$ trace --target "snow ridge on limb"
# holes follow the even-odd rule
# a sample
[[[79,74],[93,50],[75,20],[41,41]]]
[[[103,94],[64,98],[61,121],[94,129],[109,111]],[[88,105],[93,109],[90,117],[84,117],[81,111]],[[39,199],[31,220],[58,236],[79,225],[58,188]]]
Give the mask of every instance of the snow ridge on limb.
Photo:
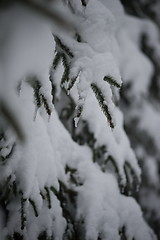
[[[111,90],[109,84],[119,88],[121,84],[121,78],[117,67],[114,59],[112,55],[110,50],[108,49],[103,53],[101,53],[101,48],[104,44],[103,39],[97,39],[99,43],[86,42],[88,39],[88,37],[85,30],[95,28],[102,22],[101,18],[98,23],[92,22],[92,18],[98,16],[101,12],[97,13],[90,10],[96,6],[100,6],[101,4],[95,1],[90,1],[87,5],[85,12],[82,11],[79,20],[79,26],[78,39],[77,37],[77,32],[74,39],[72,36],[61,35],[55,37],[57,45],[57,53],[53,64],[53,68],[55,68],[55,64],[59,64],[59,58],[61,58],[64,67],[64,71],[61,83],[68,92],[72,89],[76,81],[78,81],[77,87],[79,96],[79,100],[76,108],[77,112],[75,119],[75,123],[77,124],[81,115],[89,89],[92,88],[99,102],[101,107],[108,119],[110,125],[113,129],[114,126],[112,118],[113,110],[113,106]],[[112,40],[113,36],[111,29],[106,39],[109,44]],[[113,17],[111,13],[110,13],[106,20],[113,22]],[[102,88],[105,86],[101,83],[103,79],[109,83],[105,85],[106,92]],[[106,35],[105,31],[100,34]],[[98,94],[97,88],[99,89],[100,93]],[[98,86],[95,89],[95,83]],[[102,11],[103,15],[104,15],[104,11]],[[83,37],[80,35],[83,34]],[[104,95],[101,97],[99,96]]]

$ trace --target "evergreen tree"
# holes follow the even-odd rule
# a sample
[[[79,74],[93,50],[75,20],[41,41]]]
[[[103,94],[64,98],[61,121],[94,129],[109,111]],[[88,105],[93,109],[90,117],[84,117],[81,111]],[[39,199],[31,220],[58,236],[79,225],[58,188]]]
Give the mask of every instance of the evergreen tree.
[[[129,39],[130,33],[126,15],[119,1],[101,0],[36,1],[28,0],[14,2],[8,1],[0,1],[0,85],[0,132],[0,236],[2,240],[45,240],[58,239],[71,240],[76,239],[97,240],[124,239],[147,240],[156,239],[155,235],[143,218],[141,209],[133,196],[137,195],[141,179],[141,170],[123,126],[123,115],[119,107],[119,92],[122,84],[121,75],[127,87],[134,76],[135,80],[131,85],[132,92],[128,86],[122,99],[129,99],[128,94],[136,100],[132,107],[124,106],[124,117],[129,130],[134,130],[129,125],[135,117],[134,106],[136,110],[141,100],[141,95],[147,93],[148,82],[143,81],[144,69],[133,67],[133,76],[131,67],[141,55],[141,61],[147,68],[146,76],[149,82],[152,72],[152,64],[142,56],[141,50]],[[133,145],[139,159],[138,148],[144,149],[145,143],[136,139],[137,148]],[[145,98],[140,112],[150,105]],[[145,158],[150,159],[150,153],[144,150]],[[142,50],[148,49],[143,41]],[[142,115],[138,112],[138,117],[143,121]],[[127,131],[132,141],[133,134]],[[148,142],[148,134],[144,139]],[[134,128],[135,136],[138,130]],[[147,36],[151,36],[149,31]],[[135,33],[135,37],[140,33]],[[133,53],[133,57],[128,53]],[[151,26],[156,31],[155,27]]]
[[[141,61],[141,65],[135,64],[135,60],[130,60],[130,64],[134,67],[134,73],[138,72],[140,76],[136,76],[133,72],[128,75],[123,77],[124,82],[122,90],[122,108],[125,113],[125,128],[130,139],[133,147],[142,169],[142,182],[139,194],[137,196],[138,201],[142,207],[145,217],[155,231],[159,240],[160,236],[160,231],[159,227],[160,223],[159,205],[160,201],[159,188],[160,172],[159,155],[160,157],[159,146],[160,141],[159,136],[159,130],[160,110],[159,106],[160,96],[160,65],[159,61],[160,57],[160,47],[159,38],[160,34],[159,29],[160,25],[159,14],[158,12],[160,1],[151,1],[146,0],[138,2],[130,1],[131,2],[122,1],[127,12],[133,15],[127,17],[128,24],[126,27],[131,36],[132,42],[138,53],[141,49],[141,57],[139,54],[139,59],[145,59]],[[139,83],[143,81],[146,85],[145,88],[141,88]],[[134,39],[133,34],[129,29],[134,26]],[[128,47],[128,53],[132,54],[132,49]],[[143,90],[138,92],[134,90],[136,88]],[[133,131],[133,125],[137,127]],[[135,78],[137,79],[137,83],[135,82]]]

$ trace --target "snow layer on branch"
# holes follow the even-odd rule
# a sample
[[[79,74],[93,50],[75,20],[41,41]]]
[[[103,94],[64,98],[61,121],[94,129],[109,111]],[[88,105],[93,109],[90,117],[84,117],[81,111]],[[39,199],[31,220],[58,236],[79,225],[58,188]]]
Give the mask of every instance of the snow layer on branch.
[[[50,197],[52,204],[54,201],[54,211],[50,211],[46,203],[43,199],[40,193],[45,194],[45,188],[52,185],[58,192],[59,186],[56,165],[55,161],[56,155],[52,146],[43,118],[42,118],[38,112],[35,122],[33,119],[35,108],[33,101],[33,91],[27,83],[23,83],[20,96],[20,100],[28,114],[26,119],[27,125],[27,139],[25,145],[22,145],[14,141],[15,147],[12,143],[12,153],[8,162],[4,166],[1,166],[1,173],[0,171],[1,181],[12,175],[11,181],[16,181],[17,185],[17,190],[23,192],[23,199],[31,199],[35,203],[37,214],[40,215],[36,219],[33,209],[30,205],[29,201],[27,200],[25,205],[27,222],[28,222],[26,228],[28,232],[23,232],[26,236],[26,240],[31,238],[35,239],[43,230],[52,231],[48,229],[54,229],[54,234],[57,239],[62,239],[63,232],[65,228],[65,221],[62,216],[62,210],[59,202],[53,193]],[[8,204],[7,208],[10,214],[10,218],[6,228],[3,229],[2,233],[6,234],[10,234],[15,231],[20,231],[18,226],[21,226],[20,219],[21,206],[18,200],[16,201],[12,201]],[[48,234],[52,234],[52,232],[48,232]],[[42,113],[43,109],[41,109]]]
[[[117,124],[113,130],[110,129],[109,125],[107,125],[106,119],[104,115],[100,109],[94,95],[90,89],[85,105],[84,110],[84,111],[82,115],[82,119],[88,122],[90,130],[93,133],[96,140],[96,146],[106,146],[107,151],[106,155],[106,159],[110,154],[114,159],[118,168],[121,180],[121,184],[124,185],[126,184],[126,178],[124,172],[124,166],[127,161],[131,166],[137,176],[137,177],[140,181],[140,176],[141,172],[139,166],[138,166],[136,158],[133,151],[130,146],[130,144],[126,135],[123,129],[123,119],[122,114],[118,108],[116,106],[114,109],[115,120]],[[72,97],[76,100],[76,96],[75,89],[71,92]],[[89,110],[92,109],[92,111]]]
[[[65,44],[70,49],[74,56],[71,62],[71,67],[70,78],[78,77],[76,84],[78,90],[76,93],[76,89],[71,90],[71,95],[74,99],[77,105],[84,106],[84,113],[82,113],[82,119],[86,120],[89,124],[90,129],[94,134],[97,146],[105,145],[107,149],[106,159],[109,154],[115,159],[118,168],[122,183],[125,184],[124,166],[127,161],[130,164],[137,176],[140,180],[140,170],[135,157],[123,128],[123,118],[118,108],[114,106],[112,91],[110,86],[107,82],[103,81],[104,76],[112,76],[120,86],[121,84],[121,77],[116,63],[119,62],[119,51],[118,44],[116,40],[116,30],[117,30],[115,18],[110,10],[115,8],[113,6],[119,7],[118,1],[114,1],[114,4],[109,4],[109,1],[103,2],[93,0],[88,2],[87,6],[84,11],[78,9],[79,26],[79,32],[83,42],[78,42],[65,35],[61,35],[61,38]],[[91,83],[97,84],[105,98],[105,102],[109,108],[110,113],[116,126],[113,132],[106,123],[106,119],[100,109],[90,88]],[[80,119],[76,119],[76,123]],[[121,13],[123,17],[123,10]],[[108,4],[110,9],[108,9]]]
[[[141,240],[144,235],[147,240],[152,239],[152,232],[143,220],[142,215],[137,203],[133,199],[122,196],[119,191],[115,177],[111,174],[102,172],[97,164],[92,162],[91,157],[92,159],[91,151],[85,146],[80,146],[74,142],[69,134],[58,119],[55,112],[48,124],[48,131],[51,138],[53,148],[59,157],[59,162],[57,162],[59,166],[59,175],[61,179],[66,180],[68,179],[64,175],[64,167],[66,164],[71,167],[77,169],[79,178],[81,179],[81,186],[78,186],[74,189],[78,192],[77,207],[77,220],[84,223],[85,233],[87,239],[96,239],[99,235],[105,239],[119,239],[118,229],[125,225],[127,230],[127,235],[128,239],[132,239],[134,230],[133,229],[134,222],[136,221],[135,229],[137,229],[136,234],[136,238]],[[131,210],[135,214],[130,214]],[[55,142],[55,135],[57,140]],[[126,203],[128,206],[126,209]]]
[[[103,94],[105,100],[105,104],[109,107],[109,112],[114,119],[114,107],[112,99],[112,94],[110,86],[108,83],[104,83],[103,79],[106,76],[112,77],[119,87],[121,83],[121,77],[117,65],[115,57],[118,47],[114,35],[115,25],[115,21],[114,17],[110,11],[106,8],[104,8],[103,4],[96,0],[88,1],[87,7],[84,9],[77,9],[78,14],[76,15],[75,19],[78,19],[77,23],[78,33],[82,41],[78,42],[75,40],[71,34],[67,36],[68,35],[58,32],[54,34],[59,37],[62,42],[69,50],[72,54],[72,58],[70,60],[70,72],[69,76],[72,80],[78,77],[78,82],[77,87],[78,91],[79,99],[77,103],[78,107],[76,108],[83,108],[87,95],[92,83],[95,83],[99,87]],[[70,83],[69,81],[64,85],[67,90]],[[78,116],[75,121],[78,122],[79,118]]]
[[[142,213],[139,206],[133,198],[121,195],[120,199],[119,199],[122,211],[120,211],[120,216],[122,221],[121,223],[125,226],[126,238],[130,240],[134,238],[137,239],[141,240],[146,239],[156,239],[153,232],[150,227],[148,227],[146,223],[144,221],[142,215]],[[127,211],[125,210],[128,209]],[[141,226],[140,228],[138,227]],[[126,221],[127,219],[127,223]]]

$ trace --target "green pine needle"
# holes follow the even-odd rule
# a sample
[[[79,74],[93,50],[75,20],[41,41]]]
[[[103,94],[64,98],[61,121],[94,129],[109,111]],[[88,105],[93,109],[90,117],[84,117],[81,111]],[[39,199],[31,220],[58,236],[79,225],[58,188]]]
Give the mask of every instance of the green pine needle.
[[[29,201],[33,208],[35,216],[38,217],[39,216],[36,206],[35,202],[31,199],[29,197]]]
[[[26,218],[24,209],[24,205],[26,201],[27,200],[23,198],[23,193],[20,194],[22,194],[21,201],[21,229],[23,230],[25,228],[26,224]]]
[[[43,100],[44,107],[48,115],[51,116],[52,110],[51,110],[47,101],[45,97],[43,97],[45,96],[41,94],[42,102]]]
[[[63,76],[62,77],[61,82],[61,86],[64,87],[64,83],[69,81],[70,67],[69,63],[68,63],[67,58],[64,53],[62,56],[62,61],[64,68]]]
[[[76,75],[76,77],[71,79],[68,86],[67,90],[70,91],[74,85],[76,81],[77,77]]]
[[[62,42],[57,36],[55,36],[55,40],[57,44],[69,57],[73,58],[75,56],[73,54],[68,47],[64,44]]]
[[[50,192],[47,186],[46,188],[45,186],[46,196],[48,203],[48,207],[50,210],[52,206],[51,205],[51,201]]]
[[[62,57],[62,55],[58,52],[57,52],[53,61],[53,65],[52,63],[54,70],[55,70],[60,62],[60,61]]]
[[[44,104],[44,107],[48,115],[50,116],[52,111],[51,110],[48,103],[46,98],[45,98],[43,94],[40,93],[41,84],[40,83],[38,80],[34,80],[33,88],[34,90],[34,96],[36,100],[37,108],[39,108],[43,105],[41,104]]]
[[[40,93],[40,89],[41,85],[40,85],[39,81],[35,80],[33,85],[34,95],[34,96],[36,100],[37,108],[40,108],[42,104],[42,101]]]
[[[115,86],[115,87],[119,88],[122,86],[116,82],[113,78],[114,77],[109,76],[105,76],[103,80],[107,82],[111,85]]]
[[[104,103],[105,100],[103,95],[101,91],[97,85],[93,83],[92,82],[91,87],[97,99],[102,110],[107,118],[111,128],[114,128],[114,126],[111,115],[109,112],[108,106],[105,104]]]
[[[57,198],[58,198],[58,196],[59,192],[57,191],[55,187],[51,186],[50,189]]]

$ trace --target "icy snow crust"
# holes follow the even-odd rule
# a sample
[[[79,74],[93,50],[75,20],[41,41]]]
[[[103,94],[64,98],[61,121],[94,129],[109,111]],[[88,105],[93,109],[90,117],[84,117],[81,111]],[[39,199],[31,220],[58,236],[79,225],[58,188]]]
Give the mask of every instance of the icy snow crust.
[[[59,192],[59,180],[63,181],[67,186],[73,188],[77,193],[75,216],[76,221],[84,220],[85,239],[95,240],[99,237],[108,240],[120,240],[119,229],[125,226],[127,239],[146,240],[155,239],[154,235],[143,219],[141,210],[135,200],[131,197],[126,197],[120,193],[116,177],[108,172],[102,172],[99,165],[92,162],[92,153],[89,147],[79,145],[73,141],[69,133],[64,127],[54,109],[49,121],[43,106],[37,111],[35,104],[34,94],[30,84],[26,81],[28,76],[35,75],[41,84],[40,92],[44,95],[52,109],[51,84],[49,80],[49,73],[52,62],[55,45],[53,37],[46,23],[30,11],[18,6],[14,6],[2,13],[0,20],[1,24],[0,43],[1,49],[0,66],[0,79],[1,83],[0,98],[11,112],[15,115],[25,134],[26,140],[24,144],[20,143],[13,129],[8,127],[5,133],[5,140],[0,140],[1,156],[5,157],[12,153],[5,165],[1,164],[0,169],[0,179],[2,183],[11,175],[11,182],[16,181],[18,190],[23,192],[23,198],[26,199],[24,206],[27,221],[24,229],[20,229],[22,209],[21,199],[12,197],[7,205],[7,209],[9,213],[9,221],[5,222],[3,209],[0,207],[0,231],[2,240],[15,231],[23,233],[25,240],[35,240],[42,230],[46,231],[50,237],[53,233],[56,240],[62,240],[67,223],[63,215],[60,202],[55,194],[50,193],[50,208],[47,201],[43,199],[44,189],[52,186]],[[135,157],[123,128],[123,116],[119,109],[114,105],[111,86],[102,80],[105,75],[112,75],[121,85],[121,79],[118,67],[118,44],[115,37],[115,28],[116,24],[114,16],[107,7],[108,0],[104,6],[100,1],[90,0],[85,10],[79,5],[71,1],[76,10],[79,23],[79,31],[85,43],[78,43],[69,36],[61,33],[59,35],[73,52],[74,56],[71,72],[73,78],[79,71],[78,81],[71,91],[71,96],[78,105],[84,105],[82,119],[87,121],[97,140],[97,145],[106,145],[109,154],[113,156],[119,169],[122,185],[127,184],[124,172],[124,165],[127,160],[139,179],[140,175],[140,170]],[[96,83],[102,90],[116,125],[113,131],[111,130],[90,88],[90,83]],[[66,165],[77,170],[77,177],[82,184],[78,186],[71,184],[65,170]],[[35,217],[34,210],[30,203],[29,198],[35,202],[38,217]],[[21,80],[21,89],[18,96],[16,88]]]

